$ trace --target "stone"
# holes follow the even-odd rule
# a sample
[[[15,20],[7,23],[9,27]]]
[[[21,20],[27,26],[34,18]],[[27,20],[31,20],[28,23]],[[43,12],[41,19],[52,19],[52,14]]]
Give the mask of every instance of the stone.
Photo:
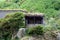
[[[18,31],[16,36],[20,39],[20,38],[24,37],[24,36],[26,32],[25,33],[26,28],[20,28],[19,31]]]
[[[57,40],[60,40],[60,33],[57,33]]]

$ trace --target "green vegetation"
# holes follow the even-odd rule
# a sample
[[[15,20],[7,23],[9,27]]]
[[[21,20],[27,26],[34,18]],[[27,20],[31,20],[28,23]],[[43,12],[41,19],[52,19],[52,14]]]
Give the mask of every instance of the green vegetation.
[[[31,12],[38,12],[45,13],[45,15],[49,18],[50,17],[54,17],[54,18],[59,16],[56,16],[60,14],[59,12],[60,10],[59,2],[60,4],[60,0],[26,0],[20,7],[21,9],[25,9]]]
[[[0,4],[0,9],[25,9],[29,12],[39,12],[44,13],[45,17],[44,18],[45,24],[42,28],[41,26],[30,28],[26,30],[28,36],[29,35],[42,35],[44,32],[49,31],[60,30],[60,0],[0,0],[1,1]],[[24,18],[23,20],[24,16],[23,13],[12,13],[14,14],[10,14],[5,17],[6,18],[0,19],[0,40],[6,39],[4,40],[10,40],[8,38],[12,39],[11,38],[12,34],[17,31],[18,31],[19,28],[24,27],[25,27]]]
[[[5,17],[6,18],[0,19],[0,40],[4,39],[4,40],[8,40],[11,39],[12,35],[12,34],[17,32],[19,28],[21,28],[25,27],[24,24],[25,26],[24,22],[24,18],[23,20],[24,16],[23,13],[13,13],[15,14],[10,14]],[[1,39],[1,38],[2,38],[3,39]]]
[[[0,9],[20,9],[20,4],[21,4],[25,1],[23,0],[1,0],[0,5]]]
[[[23,13],[20,13],[16,12],[18,13],[7,14],[5,18],[0,19],[0,40],[11,40],[12,34],[17,32],[19,28],[25,28],[25,24],[24,15]],[[49,31],[53,31],[60,30],[60,19],[58,18],[53,18],[49,19],[47,20],[46,18],[45,22],[46,21],[45,25],[40,26],[42,25],[36,27],[28,28],[26,31],[26,35],[42,35],[46,32]]]
[[[45,14],[48,18],[53,17],[55,18],[58,17],[59,13],[60,15],[60,0],[4,0],[6,1],[1,0],[4,2],[0,2],[0,9],[25,9],[29,11],[30,12],[38,12],[45,13]]]
[[[32,27],[27,29],[26,31],[27,35],[43,35],[44,31],[43,32],[43,27],[42,26],[38,26],[36,27]]]

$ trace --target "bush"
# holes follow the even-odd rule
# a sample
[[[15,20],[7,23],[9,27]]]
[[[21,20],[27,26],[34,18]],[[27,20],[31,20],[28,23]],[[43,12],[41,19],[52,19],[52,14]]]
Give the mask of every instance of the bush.
[[[24,16],[23,13],[16,13],[8,15],[6,17],[0,20],[0,38],[4,38],[5,40],[9,40],[6,38],[10,38],[11,40],[12,34],[17,32],[19,28],[24,27],[25,27],[24,24],[24,19],[23,21]]]
[[[43,35],[44,31],[43,33],[43,27],[39,26],[35,27],[29,28],[26,30],[27,35]]]

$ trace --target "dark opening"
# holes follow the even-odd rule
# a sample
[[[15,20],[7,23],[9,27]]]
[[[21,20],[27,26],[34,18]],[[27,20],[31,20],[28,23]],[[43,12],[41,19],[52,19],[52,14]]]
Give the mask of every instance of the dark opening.
[[[43,17],[41,16],[25,16],[25,20],[26,24],[42,24],[43,22]]]
[[[35,20],[34,18],[35,22],[35,24],[42,24],[43,22],[43,17],[39,16],[35,16]]]

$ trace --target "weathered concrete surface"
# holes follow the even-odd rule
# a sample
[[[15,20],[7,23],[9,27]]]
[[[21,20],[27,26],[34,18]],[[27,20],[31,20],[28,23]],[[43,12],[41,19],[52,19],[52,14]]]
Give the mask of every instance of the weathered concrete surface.
[[[0,18],[4,18],[6,15],[7,14],[13,13],[16,12],[27,12],[23,10],[0,10]]]

